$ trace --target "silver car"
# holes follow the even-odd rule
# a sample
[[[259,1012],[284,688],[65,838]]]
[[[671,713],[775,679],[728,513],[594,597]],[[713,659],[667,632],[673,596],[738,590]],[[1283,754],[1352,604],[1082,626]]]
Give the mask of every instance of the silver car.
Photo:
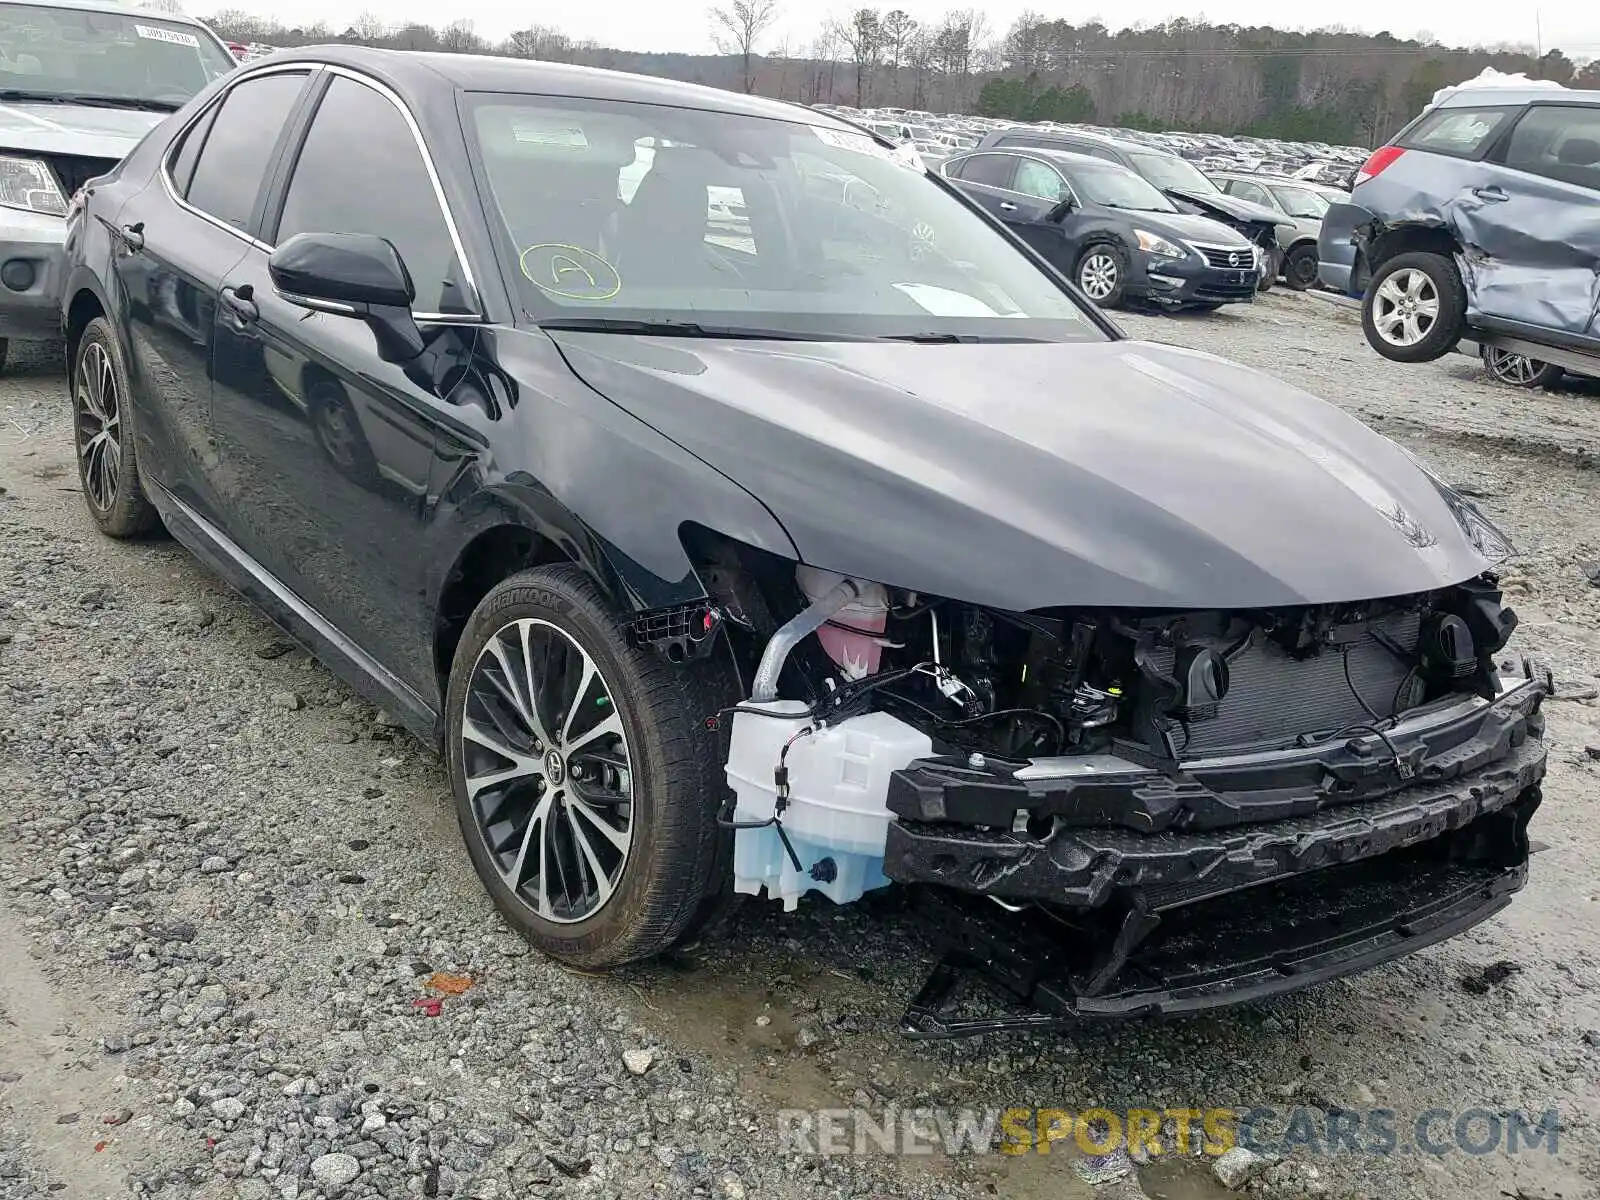
[[[1275,209],[1293,220],[1293,225],[1278,225],[1277,236],[1282,255],[1282,273],[1286,286],[1297,291],[1315,286],[1318,276],[1318,241],[1323,217],[1330,203],[1323,189],[1290,177],[1214,170],[1210,175],[1221,189],[1229,194]]]
[[[0,368],[4,363],[9,339],[42,340],[59,335],[62,252],[69,203],[86,181],[111,170],[148,131],[213,80],[235,68],[236,61],[224,42],[197,20],[101,0],[0,0]]]

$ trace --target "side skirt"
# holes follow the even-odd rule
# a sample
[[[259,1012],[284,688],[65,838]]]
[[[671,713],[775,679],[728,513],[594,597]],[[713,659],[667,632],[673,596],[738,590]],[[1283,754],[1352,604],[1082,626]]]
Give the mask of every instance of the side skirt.
[[[443,739],[441,715],[423,698],[275,578],[216,527],[162,486],[147,478],[144,486],[174,538],[220,577],[263,611],[275,624],[369,701],[392,711],[412,735],[437,748]]]

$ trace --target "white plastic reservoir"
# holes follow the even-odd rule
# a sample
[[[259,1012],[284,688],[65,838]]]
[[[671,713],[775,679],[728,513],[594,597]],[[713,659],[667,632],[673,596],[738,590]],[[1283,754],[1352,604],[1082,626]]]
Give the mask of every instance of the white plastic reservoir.
[[[790,801],[781,821],[802,866],[797,872],[775,828],[741,829],[735,833],[734,885],[737,892],[758,895],[763,888],[792,912],[804,892],[817,890],[840,904],[858,899],[865,891],[888,884],[882,869],[888,823],[894,819],[885,806],[890,774],[933,752],[929,737],[889,714],[877,712],[854,717],[796,740],[787,754]],[[783,744],[811,722],[800,701],[778,700],[759,705],[748,703],[740,707],[774,713],[735,712],[726,776],[737,797],[735,819],[742,822],[771,818],[776,798],[774,772]]]

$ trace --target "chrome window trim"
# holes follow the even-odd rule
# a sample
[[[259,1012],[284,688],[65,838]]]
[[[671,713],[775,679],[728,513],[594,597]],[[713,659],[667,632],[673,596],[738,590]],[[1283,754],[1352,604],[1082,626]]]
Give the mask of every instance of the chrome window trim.
[[[218,217],[199,209],[178,194],[170,169],[180,143],[208,112],[223,104],[235,89],[251,80],[275,74],[290,73],[305,74],[309,78],[321,64],[307,62],[277,64],[255,70],[235,78],[209,103],[198,110],[171,141],[162,159],[158,173],[167,196],[181,209],[232,235],[254,247],[270,253],[273,248]]]
[[[177,193],[170,171],[175,146],[203,116],[215,106],[223,103],[232,91],[250,80],[274,74],[327,72],[345,77],[374,91],[388,101],[401,115],[421,156],[463,275],[463,281],[472,301],[472,311],[459,313],[413,313],[415,321],[437,324],[476,324],[486,321],[482,308],[482,298],[439,174],[415,118],[397,94],[379,81],[343,66],[314,60],[296,60],[253,69],[232,80],[220,95],[194,115],[173,139],[162,161],[159,173],[168,197],[184,210],[231,234],[255,248],[270,254],[275,247],[190,204]]]

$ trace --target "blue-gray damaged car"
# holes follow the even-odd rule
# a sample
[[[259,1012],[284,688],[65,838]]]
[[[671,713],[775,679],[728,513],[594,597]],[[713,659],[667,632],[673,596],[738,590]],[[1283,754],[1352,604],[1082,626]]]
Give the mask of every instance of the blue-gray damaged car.
[[[1321,281],[1329,287],[1363,298],[1363,325],[1370,345],[1387,359],[1411,363],[1436,360],[1466,341],[1478,343],[1491,370],[1504,381],[1530,387],[1554,381],[1565,369],[1600,376],[1600,159],[1600,92],[1547,87],[1464,87],[1444,95],[1363,164],[1348,202],[1333,204],[1324,218],[1319,243]]]

